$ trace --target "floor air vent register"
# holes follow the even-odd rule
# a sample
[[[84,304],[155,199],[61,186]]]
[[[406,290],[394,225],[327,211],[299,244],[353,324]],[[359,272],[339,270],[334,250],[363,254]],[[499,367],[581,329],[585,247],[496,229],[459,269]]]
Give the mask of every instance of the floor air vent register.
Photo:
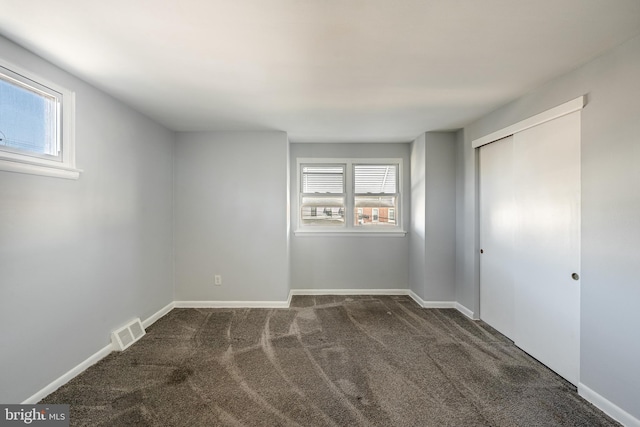
[[[113,349],[117,351],[123,351],[141,338],[141,337],[145,335],[145,331],[139,318],[137,318],[121,328],[116,330],[111,334],[111,338]]]

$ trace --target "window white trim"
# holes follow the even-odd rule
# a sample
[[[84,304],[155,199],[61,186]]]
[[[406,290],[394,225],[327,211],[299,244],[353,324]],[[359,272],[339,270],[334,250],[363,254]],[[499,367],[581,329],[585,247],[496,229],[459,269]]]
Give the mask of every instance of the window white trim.
[[[0,149],[0,171],[5,171],[72,179],[78,179],[81,171],[76,168],[75,149],[75,93],[61,86],[6,61],[0,59],[0,71],[6,70],[27,80],[34,82],[36,86],[43,86],[60,94],[60,137],[61,155],[59,159],[52,159],[31,155],[25,153],[5,150]]]
[[[403,158],[296,158],[296,190],[295,205],[292,212],[295,216],[295,225],[294,236],[405,236],[406,232],[403,228],[402,220],[403,210]],[[355,182],[354,184],[353,166],[357,164],[398,164],[398,208],[396,212],[396,225],[377,229],[366,227],[358,227],[353,224],[356,213],[354,202]],[[333,164],[340,164],[345,165],[345,202],[346,208],[344,225],[325,227],[317,226],[302,226],[300,215],[302,182],[301,167],[305,164],[316,164],[320,165]]]
[[[294,235],[298,237],[311,236],[334,237],[367,237],[371,236],[398,237],[402,237],[406,236],[407,232],[403,230],[398,230],[394,231],[390,230],[358,230],[351,228],[352,229],[339,231],[340,230],[310,230],[306,229],[302,230],[299,229],[294,231]]]

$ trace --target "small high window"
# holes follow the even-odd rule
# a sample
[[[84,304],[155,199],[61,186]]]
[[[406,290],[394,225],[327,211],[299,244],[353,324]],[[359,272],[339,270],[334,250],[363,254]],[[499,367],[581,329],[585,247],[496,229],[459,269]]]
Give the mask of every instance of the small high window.
[[[75,168],[75,159],[73,135],[74,93],[14,67],[0,63],[0,170],[77,179],[80,173]]]

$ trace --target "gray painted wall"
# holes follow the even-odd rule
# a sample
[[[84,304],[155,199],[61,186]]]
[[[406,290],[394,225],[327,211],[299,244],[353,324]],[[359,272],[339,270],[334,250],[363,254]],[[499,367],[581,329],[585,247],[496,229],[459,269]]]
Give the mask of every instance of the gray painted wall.
[[[410,289],[420,297],[424,299],[425,295],[426,273],[426,259],[425,255],[426,245],[426,223],[425,219],[426,205],[426,138],[424,132],[414,140],[411,145],[410,165],[411,193],[411,216],[410,220],[409,239],[410,248],[409,255],[410,259],[409,264],[409,277]]]
[[[111,331],[135,317],[146,318],[173,301],[172,266],[172,155],[174,134],[137,112],[5,39],[0,37],[0,57],[5,60],[76,92],[76,154],[78,167],[84,170],[78,181],[0,171],[0,395],[0,403],[20,403],[108,344]]]
[[[407,289],[409,285],[409,237],[373,236],[292,236],[291,245],[291,288],[299,289]],[[403,180],[402,217],[404,226],[408,229],[410,213],[410,174],[409,170],[410,150],[409,144],[362,143],[350,144],[310,144],[291,144],[291,207],[292,226],[296,228],[297,210],[297,188],[296,159],[308,157],[335,158],[365,158],[370,157],[403,159]]]
[[[175,214],[175,292],[177,301],[287,301],[289,289],[288,277],[287,180],[287,163],[288,141],[284,132],[207,132],[203,133],[179,133],[175,150],[174,206]],[[223,286],[213,286],[216,273],[222,275]]]
[[[455,295],[455,242],[456,224],[455,220],[456,198],[456,144],[455,133],[449,132],[427,132],[426,137],[426,188],[425,237],[426,285],[423,299],[427,301],[454,301]]]
[[[465,134],[463,128],[456,133],[456,238],[455,243],[456,257],[455,286],[456,296],[455,300],[458,302],[468,301],[475,302],[474,297],[476,289],[471,285],[464,285],[473,283],[473,277],[465,277],[465,274],[472,274],[474,270],[469,268],[469,262],[464,258],[470,254],[472,256],[476,253],[469,248],[473,248],[474,242],[471,235],[465,231],[465,225],[470,221],[465,221],[466,216],[475,212],[465,208],[465,200],[469,197],[475,197],[475,193],[464,192],[465,188],[473,188],[465,181],[469,179],[468,167],[465,164],[465,156],[468,152],[465,148]],[[465,304],[471,311],[474,307],[474,303]],[[474,318],[478,318],[477,306],[473,314]]]
[[[426,301],[454,301],[455,295],[456,180],[456,134],[451,132],[429,132],[418,137],[411,145],[411,197],[410,264],[410,288]]]
[[[476,154],[471,147],[472,140],[584,94],[588,94],[588,103],[582,113],[581,166],[582,170],[581,317],[581,383],[639,419],[640,407],[637,403],[640,395],[640,342],[637,338],[640,325],[640,285],[640,249],[640,145],[640,38],[636,37],[628,42],[575,70],[554,80],[510,104],[497,110],[465,128],[463,153],[458,154],[458,163],[464,165],[461,178],[463,193],[457,202],[462,205],[463,215],[458,225],[464,232],[462,240],[465,249],[457,254],[457,262],[461,264],[463,279],[458,281],[457,294],[462,304],[478,311],[477,244]]]

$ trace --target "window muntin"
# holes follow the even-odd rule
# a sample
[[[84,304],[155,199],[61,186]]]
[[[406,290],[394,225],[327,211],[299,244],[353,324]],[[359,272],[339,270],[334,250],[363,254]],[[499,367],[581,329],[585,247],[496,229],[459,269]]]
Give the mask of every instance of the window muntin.
[[[81,171],[75,168],[74,132],[75,98],[74,93],[17,67],[0,60],[0,170],[73,179],[77,179]]]
[[[401,196],[400,174],[401,160],[397,159],[333,159],[298,159],[299,204],[298,209],[298,231],[321,232],[386,232],[402,232],[399,213]]]

